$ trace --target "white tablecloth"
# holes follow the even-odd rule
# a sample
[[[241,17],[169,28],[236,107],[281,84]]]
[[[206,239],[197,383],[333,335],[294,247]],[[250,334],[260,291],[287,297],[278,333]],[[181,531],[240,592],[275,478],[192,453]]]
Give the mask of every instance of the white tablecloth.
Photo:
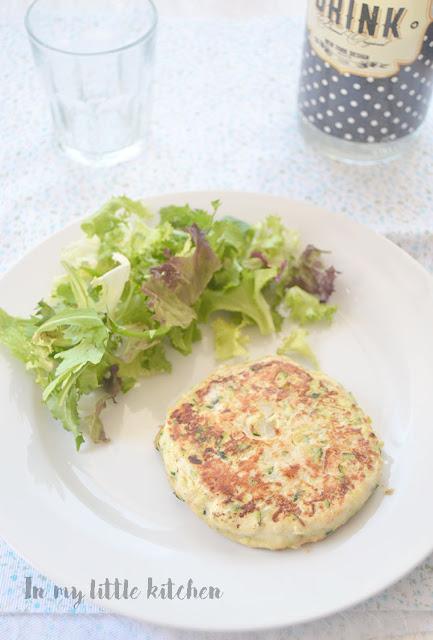
[[[52,144],[48,111],[30,55],[22,25],[23,2],[4,2],[0,7],[0,49],[2,53],[0,69],[0,271],[6,270],[28,249],[70,221],[91,212],[113,194],[125,193],[135,198],[163,192],[205,189],[225,189],[261,191],[307,200],[346,214],[387,235],[433,271],[433,216],[431,211],[433,162],[433,120],[431,116],[415,148],[403,159],[388,165],[372,168],[347,167],[316,155],[304,146],[296,127],[296,87],[303,32],[300,3],[214,0],[200,3],[200,18],[179,16],[198,12],[188,0],[161,0],[157,3],[163,15],[160,31],[151,142],[145,157],[111,169],[92,170],[74,164],[59,154]],[[31,574],[41,582],[48,582],[11,551],[5,543],[0,545],[0,638],[74,638],[183,639],[205,636],[164,630],[86,608],[72,613],[70,607],[47,599],[39,608],[23,600],[23,578]],[[352,610],[317,623],[282,631],[244,636],[264,640],[284,638],[353,638],[357,640],[433,630],[433,557],[389,591]],[[215,19],[225,5],[228,19]]]

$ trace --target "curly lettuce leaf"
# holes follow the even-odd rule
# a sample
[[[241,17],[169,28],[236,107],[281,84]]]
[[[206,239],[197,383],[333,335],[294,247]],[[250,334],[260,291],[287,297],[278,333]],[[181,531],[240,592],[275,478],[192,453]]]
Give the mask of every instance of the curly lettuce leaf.
[[[183,206],[172,205],[161,209],[159,212],[161,223],[169,222],[174,228],[185,229],[195,224],[202,230],[206,230],[210,228],[213,222],[214,216],[216,210],[214,206],[214,213],[210,215],[207,211],[200,209],[193,209],[187,204]]]
[[[28,319],[13,317],[0,308],[0,342],[8,348],[19,359],[24,362],[27,362],[29,358],[29,352],[32,346],[31,339],[38,327],[37,323],[32,318]]]
[[[200,308],[200,319],[206,322],[210,314],[216,311],[226,311],[239,312],[254,322],[258,327],[262,335],[269,335],[275,331],[275,327],[270,307],[263,294],[264,287],[276,276],[276,269],[261,269],[251,272],[244,272],[240,285],[227,291],[218,291],[206,290],[202,297]]]
[[[152,216],[140,201],[135,201],[125,196],[119,196],[113,198],[103,205],[100,210],[89,219],[84,222],[81,227],[88,237],[97,236],[101,242],[106,242],[107,236],[112,240],[123,239],[125,234],[130,235],[132,230],[127,227],[127,223],[130,223],[130,217],[133,213],[138,219],[147,220]]]
[[[140,201],[135,201],[125,196],[119,196],[111,199],[95,214],[80,226],[88,238],[92,238],[96,236],[99,240],[98,259],[98,265],[104,273],[107,268],[107,263],[114,252],[121,253],[129,259],[133,258],[137,245],[141,247],[146,245],[151,229],[147,223],[152,217],[150,213]]]
[[[270,215],[262,222],[256,224],[253,238],[250,247],[250,258],[254,259],[262,267],[279,267],[282,262],[294,262],[299,243],[299,233],[286,227],[279,216]]]
[[[36,382],[42,386],[47,384],[51,373],[55,366],[54,362],[50,356],[51,352],[51,346],[50,342],[35,344],[32,339],[41,321],[35,317],[27,319],[11,316],[0,308],[0,343],[7,347],[15,357],[25,363],[26,369],[32,372],[35,377]]]
[[[293,355],[299,355],[311,362],[315,368],[319,368],[319,364],[317,359],[307,340],[308,332],[303,328],[296,328],[287,336],[283,340],[277,350],[277,354],[290,356]]]
[[[214,222],[208,234],[209,243],[212,248],[221,261],[221,268],[214,275],[209,285],[210,289],[222,290],[226,291],[239,285],[242,273],[245,268],[243,263],[249,252],[249,247],[254,231],[252,226],[238,219],[227,216],[222,219]]]
[[[220,317],[214,320],[211,325],[213,330],[215,350],[215,355],[218,360],[226,360],[238,356],[242,356],[248,354],[247,346],[249,342],[249,337],[243,334],[242,329],[245,323],[237,324],[226,320]]]
[[[214,221],[213,225],[208,234],[209,242],[211,246],[220,259],[229,256],[236,256],[239,260],[246,255],[250,243],[254,233],[253,227],[245,222],[226,215],[223,219]]]
[[[82,392],[80,379],[84,381],[87,367],[100,363],[105,353],[108,335],[108,331],[103,322],[94,309],[72,309],[55,314],[50,314],[48,306],[41,304],[38,309],[46,316],[45,322],[35,317],[27,321],[11,317],[0,310],[0,341],[11,349],[13,353],[26,363],[26,368],[34,374],[36,381],[43,389],[42,399],[47,405],[53,416],[61,421],[65,429],[74,433],[77,449],[84,442],[77,405]],[[86,387],[99,386],[98,376],[87,376]]]
[[[287,290],[284,300],[285,303],[290,310],[290,318],[302,325],[322,321],[330,323],[337,309],[336,306],[327,304],[319,301],[316,297],[297,286],[293,286]]]

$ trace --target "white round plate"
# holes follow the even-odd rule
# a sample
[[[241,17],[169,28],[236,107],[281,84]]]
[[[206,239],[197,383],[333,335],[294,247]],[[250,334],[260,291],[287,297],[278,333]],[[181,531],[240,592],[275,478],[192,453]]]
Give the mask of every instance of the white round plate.
[[[100,606],[158,624],[187,628],[228,631],[276,627],[308,621],[344,609],[379,592],[413,569],[433,548],[433,512],[428,495],[433,485],[431,402],[433,383],[433,280],[414,260],[388,241],[346,217],[332,214],[308,204],[260,194],[202,192],[166,195],[145,200],[153,211],[172,203],[206,207],[218,197],[223,203],[218,215],[230,214],[254,223],[270,213],[281,215],[286,224],[301,231],[302,241],[333,251],[329,259],[341,272],[333,300],[340,306],[333,327],[311,332],[311,341],[323,369],[349,389],[372,417],[376,431],[385,444],[386,466],[382,485],[357,516],[326,540],[295,551],[252,550],[230,541],[210,529],[173,495],[152,440],[170,405],[192,385],[206,377],[216,366],[208,333],[187,358],[173,352],[173,373],[148,378],[104,414],[111,444],[86,446],[77,455],[72,437],[51,419],[29,374],[2,349],[0,353],[0,404],[2,416],[0,459],[0,535],[29,562],[60,585],[75,585],[89,595],[90,581],[103,582],[106,577],[124,579],[141,590],[139,598],[95,602]],[[81,236],[78,223],[54,235],[24,257],[0,282],[0,305],[12,314],[27,314],[50,289],[53,277],[59,274],[59,257],[62,247]],[[215,586],[223,592],[222,599],[167,599],[147,597],[148,578],[159,587],[170,578],[176,585]],[[261,338],[254,332],[251,357],[274,353],[279,339]],[[384,495],[387,487],[394,489],[393,495]]]

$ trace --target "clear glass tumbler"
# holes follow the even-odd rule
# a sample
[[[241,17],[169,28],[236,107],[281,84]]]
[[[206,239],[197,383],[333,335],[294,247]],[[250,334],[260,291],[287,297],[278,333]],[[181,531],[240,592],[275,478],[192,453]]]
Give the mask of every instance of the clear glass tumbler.
[[[48,93],[56,140],[64,152],[73,159],[92,166],[107,166],[133,158],[145,149],[150,115],[152,79],[157,13],[151,0],[34,0],[27,12],[25,22],[34,56]]]

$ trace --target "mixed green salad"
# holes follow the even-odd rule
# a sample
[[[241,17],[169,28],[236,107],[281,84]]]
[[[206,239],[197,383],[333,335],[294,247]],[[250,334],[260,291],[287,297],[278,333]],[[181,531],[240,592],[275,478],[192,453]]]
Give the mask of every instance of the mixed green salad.
[[[100,415],[109,401],[131,389],[141,377],[171,370],[166,351],[168,345],[185,355],[191,353],[193,343],[201,339],[200,324],[211,322],[215,340],[216,358],[226,359],[247,353],[247,339],[243,328],[254,324],[264,336],[280,330],[287,315],[300,325],[282,344],[281,351],[296,349],[311,357],[305,341],[305,325],[322,320],[330,321],[337,307],[326,304],[334,289],[337,270],[322,263],[322,251],[310,245],[301,250],[298,232],[285,227],[281,219],[272,215],[255,225],[227,216],[218,218],[219,201],[212,202],[210,211],[175,205],[160,209],[158,224],[149,224],[152,216],[141,202],[123,196],[112,199],[81,226],[86,237],[65,250],[62,263],[65,273],[55,281],[50,297],[39,302],[33,315],[28,318],[12,317],[0,308],[0,341],[25,363],[42,389],[42,397],[52,414],[72,433],[78,450],[88,434],[95,443],[107,440]]]

